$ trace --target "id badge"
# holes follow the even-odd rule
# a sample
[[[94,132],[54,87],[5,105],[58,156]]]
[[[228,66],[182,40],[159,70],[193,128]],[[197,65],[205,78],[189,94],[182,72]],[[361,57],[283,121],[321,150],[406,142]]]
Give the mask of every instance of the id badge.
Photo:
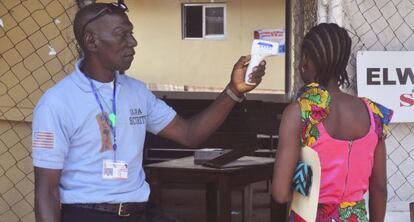
[[[119,161],[115,162],[113,160],[109,159],[105,159],[103,162],[103,166],[102,177],[103,179],[114,180],[126,180],[128,177],[128,167],[127,163],[123,161]]]

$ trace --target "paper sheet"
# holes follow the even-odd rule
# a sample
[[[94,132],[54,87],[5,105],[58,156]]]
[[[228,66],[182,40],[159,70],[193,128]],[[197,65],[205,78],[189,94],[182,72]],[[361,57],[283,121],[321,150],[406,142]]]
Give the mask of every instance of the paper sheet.
[[[320,182],[321,170],[320,161],[317,152],[312,149],[308,147],[303,147],[301,151],[301,160],[311,166],[313,174],[312,177],[312,184],[310,190],[309,195],[306,197],[294,191],[293,198],[291,205],[292,210],[306,221],[309,222],[313,222],[316,220],[316,216],[319,196]]]
[[[50,45],[48,45],[49,50],[48,54],[50,55],[48,56],[53,56],[57,54],[56,50]]]

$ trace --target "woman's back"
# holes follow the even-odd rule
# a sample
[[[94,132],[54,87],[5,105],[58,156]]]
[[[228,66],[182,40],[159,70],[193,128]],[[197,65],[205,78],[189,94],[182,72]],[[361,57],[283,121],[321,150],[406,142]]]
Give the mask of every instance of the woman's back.
[[[272,195],[276,201],[283,203],[292,200],[292,191],[291,186],[297,163],[300,159],[301,147],[306,146],[311,147],[318,155],[321,167],[319,201],[318,209],[311,209],[317,212],[317,221],[368,221],[363,196],[369,188],[369,196],[370,214],[374,221],[383,221],[385,213],[386,199],[386,162],[385,139],[392,111],[367,99],[358,98],[341,92],[339,86],[349,86],[350,82],[347,73],[347,66],[351,51],[352,41],[346,30],[335,24],[322,23],[312,28],[305,36],[302,43],[302,55],[299,66],[300,74],[305,85],[299,92],[297,101],[287,106],[283,114],[279,132],[279,141],[275,163]],[[290,221],[304,221],[295,213],[304,213],[291,211]]]
[[[342,93],[330,93],[331,99],[330,108],[330,112],[328,116],[324,119],[322,123],[325,128],[330,136],[336,139],[343,140],[354,140],[360,138],[364,136],[369,132],[370,126],[370,116],[367,107],[366,103],[360,98],[347,94],[340,92]]]
[[[318,153],[321,165],[321,177],[320,186],[319,203],[323,203],[338,204],[344,202],[360,201],[368,188],[369,179],[373,163],[374,152],[378,141],[378,137],[375,131],[375,123],[373,114],[368,100],[363,99],[341,93],[330,93],[320,88],[321,95],[325,93],[332,96],[328,97],[326,105],[320,104],[319,107],[326,110],[326,117],[314,123],[316,132],[313,142],[307,144]],[[303,112],[306,108],[307,98],[300,97],[298,101]],[[315,111],[311,111],[311,116],[313,116]]]

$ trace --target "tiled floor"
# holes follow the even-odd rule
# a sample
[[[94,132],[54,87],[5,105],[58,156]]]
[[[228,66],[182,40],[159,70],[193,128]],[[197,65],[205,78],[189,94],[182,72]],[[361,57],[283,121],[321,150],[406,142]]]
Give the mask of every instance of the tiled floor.
[[[405,201],[396,201],[394,202],[390,202],[387,206],[387,212],[385,220],[385,222],[409,222],[410,220],[409,206],[409,202]]]
[[[385,220],[385,222],[408,222],[410,221],[410,217],[409,212],[387,212]]]

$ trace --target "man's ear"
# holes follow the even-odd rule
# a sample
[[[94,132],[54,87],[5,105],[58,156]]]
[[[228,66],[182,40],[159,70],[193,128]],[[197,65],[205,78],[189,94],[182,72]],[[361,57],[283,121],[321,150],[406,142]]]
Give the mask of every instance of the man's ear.
[[[92,52],[96,52],[97,50],[97,40],[94,33],[90,32],[85,32],[83,40],[85,49],[88,51]]]

